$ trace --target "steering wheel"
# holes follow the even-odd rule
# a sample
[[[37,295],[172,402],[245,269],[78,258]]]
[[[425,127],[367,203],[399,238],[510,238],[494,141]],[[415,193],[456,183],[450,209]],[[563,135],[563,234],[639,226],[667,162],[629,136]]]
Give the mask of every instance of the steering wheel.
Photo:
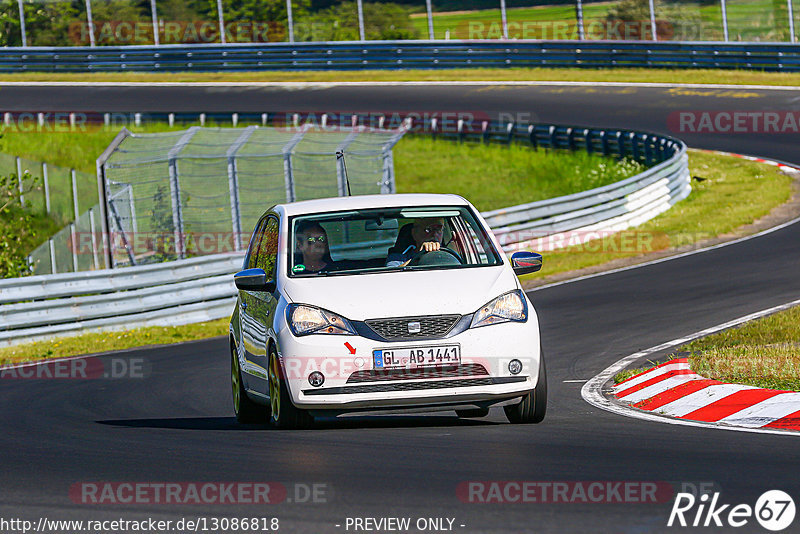
[[[440,252],[444,252],[448,253],[454,257],[458,260],[461,265],[465,264],[462,258],[457,252],[445,247],[443,247],[435,251],[431,251],[431,253]],[[409,261],[408,265],[417,265],[422,257],[429,252],[423,250],[416,252],[412,258]]]

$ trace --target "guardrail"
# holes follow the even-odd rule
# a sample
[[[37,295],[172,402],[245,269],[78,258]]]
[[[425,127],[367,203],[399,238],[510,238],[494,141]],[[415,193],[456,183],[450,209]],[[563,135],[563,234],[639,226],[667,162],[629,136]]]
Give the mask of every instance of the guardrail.
[[[74,333],[87,329],[119,329],[133,326],[174,325],[217,319],[230,314],[235,298],[235,288],[231,274],[240,269],[243,257],[241,253],[208,256],[145,266],[0,280],[0,346],[9,345],[20,341]]]
[[[236,293],[231,275],[241,267],[242,253],[198,257],[179,261],[117,269],[27,277],[0,281],[0,346],[38,338],[74,333],[86,329],[116,329],[155,324],[172,325],[222,318],[230,314]],[[492,122],[485,121],[470,130],[460,123],[446,130],[433,119],[423,127],[436,136],[458,140],[500,143],[523,142],[535,149],[579,149],[620,158],[627,157],[653,165],[640,174],[610,185],[571,195],[483,213],[507,253],[534,245],[543,237],[563,232],[615,232],[646,221],[687,196],[691,189],[685,143],[676,139],[647,133],[551,125],[535,125]]]
[[[800,45],[784,43],[718,43],[700,42],[523,40],[489,41],[435,41],[396,41],[190,45],[103,47],[18,47],[0,48],[0,72],[40,71],[57,72],[166,71],[320,70],[401,69],[417,68],[436,69],[475,67],[572,67],[595,68],[621,67],[686,68],[725,68],[792,72],[800,70]]]

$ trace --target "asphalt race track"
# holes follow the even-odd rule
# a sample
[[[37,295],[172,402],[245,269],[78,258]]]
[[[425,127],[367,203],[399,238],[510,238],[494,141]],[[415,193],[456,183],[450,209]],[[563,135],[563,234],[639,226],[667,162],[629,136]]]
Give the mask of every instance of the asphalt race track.
[[[485,419],[464,422],[453,415],[407,415],[326,420],[313,431],[288,432],[237,425],[232,417],[227,341],[221,339],[125,353],[144,361],[145,377],[116,380],[0,380],[1,517],[75,519],[218,517],[278,517],[282,532],[346,532],[347,517],[411,517],[449,517],[457,532],[660,532],[689,530],[666,526],[675,493],[670,492],[657,503],[584,502],[464,503],[458,485],[470,481],[593,482],[667,482],[673,490],[704,484],[720,493],[720,503],[753,505],[764,491],[781,488],[800,502],[800,444],[796,436],[767,435],[668,425],[622,417],[593,408],[580,398],[582,383],[627,354],[800,297],[800,223],[759,238],[662,263],[540,290],[529,294],[540,316],[549,377],[550,399],[547,419],[539,426],[511,426],[498,410]],[[0,87],[0,111],[347,111],[474,111],[491,115],[529,113],[527,120],[644,129],[677,135],[694,147],[729,150],[800,163],[797,134],[693,134],[670,131],[667,117],[675,111],[799,111],[799,92],[782,90],[526,86],[450,87],[435,84],[410,87],[325,87],[306,89],[191,87]],[[79,504],[69,495],[73,484],[94,481],[125,482],[281,482],[292,500],[270,505],[190,504]],[[326,492],[316,503],[302,502],[306,487],[316,483]],[[764,531],[753,518],[740,531]],[[798,519],[787,532],[800,530]]]

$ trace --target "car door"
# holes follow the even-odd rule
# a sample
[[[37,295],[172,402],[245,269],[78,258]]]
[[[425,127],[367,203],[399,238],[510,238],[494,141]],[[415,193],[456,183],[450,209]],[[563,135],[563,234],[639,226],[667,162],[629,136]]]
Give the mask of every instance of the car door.
[[[267,377],[268,361],[267,349],[269,338],[274,335],[272,324],[278,300],[277,288],[274,293],[263,291],[242,291],[244,307],[242,311],[243,323],[247,322],[252,342],[245,345],[246,349],[248,373],[254,377],[253,384],[248,388],[257,393],[266,395],[268,387]],[[267,281],[277,281],[277,264],[278,242],[280,223],[277,215],[271,214],[265,218],[260,226],[260,232],[258,248],[248,267],[253,268],[262,268],[265,272]]]
[[[254,362],[260,347],[264,346],[265,333],[254,317],[253,312],[257,307],[252,291],[239,290],[239,297],[238,301],[241,337],[241,348],[245,359],[239,363],[243,373],[242,379],[247,390],[261,392],[262,388],[262,382],[266,382],[266,370],[261,368]],[[249,269],[256,267],[259,250],[267,221],[265,216],[256,226],[247,255],[244,268]]]

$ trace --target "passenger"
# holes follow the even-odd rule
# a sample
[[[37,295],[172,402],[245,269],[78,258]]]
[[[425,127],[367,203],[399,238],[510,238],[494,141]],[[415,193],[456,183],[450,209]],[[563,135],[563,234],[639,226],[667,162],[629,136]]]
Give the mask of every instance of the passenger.
[[[403,248],[403,241],[399,234],[397,244],[388,252],[386,267],[399,267],[406,266],[419,251],[432,252],[438,250],[442,247],[442,243],[444,230],[444,219],[440,217],[422,218],[415,219],[411,228],[410,232],[413,243]],[[400,233],[403,234],[404,226]]]
[[[300,258],[296,258],[295,265],[293,271],[299,274],[314,273],[330,269],[333,265],[333,261],[330,255],[327,234],[323,227],[317,221],[305,221],[298,224],[296,229],[297,247]]]

